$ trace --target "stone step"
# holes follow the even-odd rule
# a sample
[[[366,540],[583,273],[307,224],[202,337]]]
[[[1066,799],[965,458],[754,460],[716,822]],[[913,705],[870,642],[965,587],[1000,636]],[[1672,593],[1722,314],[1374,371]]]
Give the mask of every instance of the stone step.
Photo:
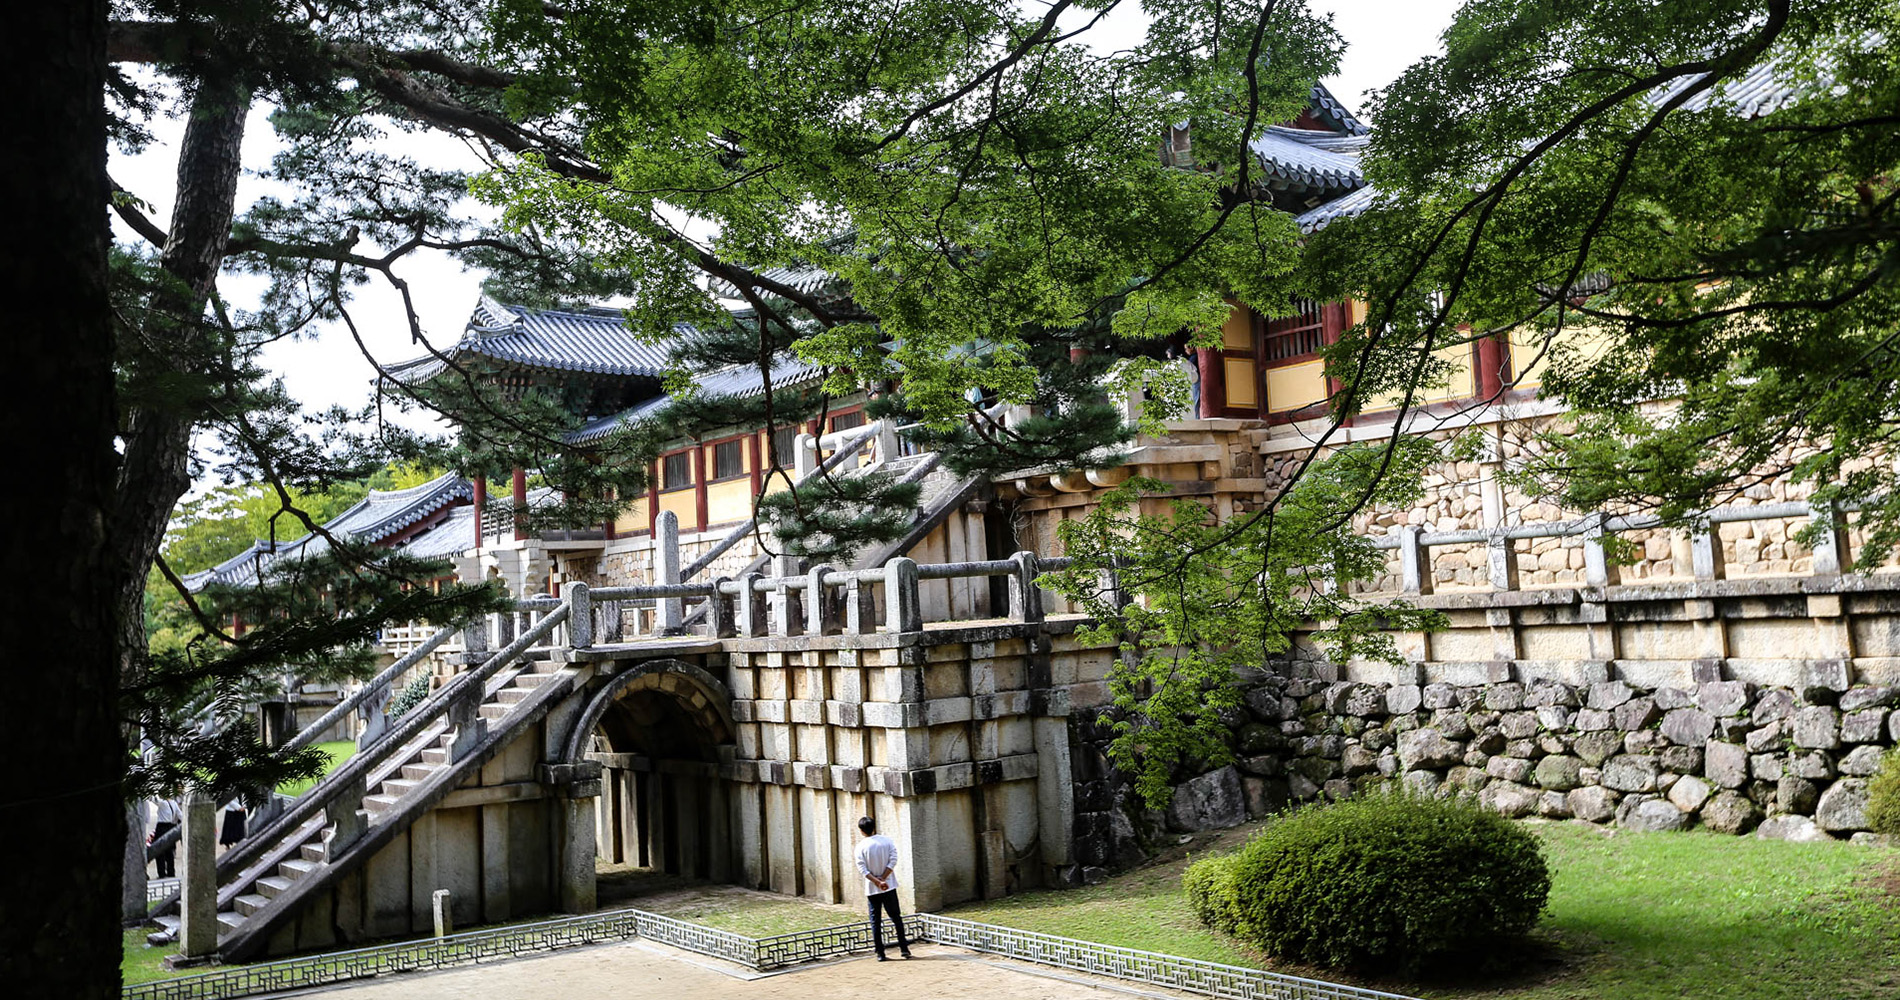
[[[497,692],[497,699],[503,706],[511,706],[525,700],[533,693],[532,688],[526,688],[517,686],[503,689]]]
[[[152,918],[152,922],[157,923],[161,929],[147,935],[146,940],[149,945],[162,946],[170,944],[175,940],[175,936],[179,926],[179,918],[173,915],[161,915]]]
[[[553,672],[543,673],[537,673],[523,672],[514,679],[513,683],[516,688],[527,689],[531,690],[554,678]]]
[[[265,907],[271,901],[266,896],[259,894],[245,894],[237,897],[234,901],[234,909],[241,916],[248,917]]]
[[[218,916],[218,921],[221,927],[220,936],[238,929],[243,925],[244,916],[232,911],[219,911]]]
[[[374,816],[396,806],[399,800],[399,796],[386,794],[374,794],[365,796],[363,800],[364,810]]]
[[[484,703],[479,708],[480,717],[491,720],[499,720],[507,715],[511,707],[510,705],[491,703]]]
[[[449,761],[449,751],[445,748],[435,747],[422,750],[420,755],[421,759],[425,764],[438,765],[446,765]]]
[[[291,879],[279,876],[266,876],[258,880],[254,885],[257,893],[267,898],[274,898],[290,889],[292,883]]]
[[[279,875],[285,878],[294,880],[303,877],[319,867],[318,863],[300,859],[288,859],[278,865]]]
[[[438,765],[431,763],[413,763],[404,765],[401,769],[401,774],[403,778],[414,781],[426,780],[429,776],[442,768]]]
[[[391,778],[382,782],[379,791],[380,795],[399,798],[421,783],[416,780]]]
[[[300,852],[302,859],[314,862],[326,861],[324,845],[320,842],[313,842],[301,845]]]

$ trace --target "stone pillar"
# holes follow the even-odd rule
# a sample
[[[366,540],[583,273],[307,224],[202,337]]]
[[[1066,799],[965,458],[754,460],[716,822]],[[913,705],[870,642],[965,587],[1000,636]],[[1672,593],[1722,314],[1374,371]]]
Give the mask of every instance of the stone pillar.
[[[436,813],[432,810],[417,817],[410,825],[407,832],[410,856],[409,877],[409,931],[413,933],[426,933],[433,929],[432,911],[434,891],[438,888],[436,857],[437,842],[436,831]]]
[[[943,904],[937,802],[935,793],[902,797],[888,796],[881,797],[888,805],[878,816],[879,831],[891,831],[898,841],[899,900],[905,912],[926,912],[941,909]]]
[[[559,900],[562,911],[568,913],[589,913],[597,908],[595,821],[594,813],[599,791],[598,777],[589,780],[576,781],[562,790],[564,796],[559,800],[563,829],[561,842]]]
[[[765,800],[764,838],[766,846],[767,887],[772,891],[789,895],[802,895],[802,859],[800,855],[800,821],[797,790],[789,786],[773,784],[764,786]]]
[[[148,916],[146,837],[148,832],[147,803],[142,799],[127,806],[127,835],[122,858],[122,921],[143,923]]]
[[[679,528],[677,516],[672,511],[661,511],[656,520],[654,530],[655,559],[657,583],[664,585],[681,583],[681,567],[679,545]],[[660,599],[656,627],[661,634],[676,634],[683,623],[683,601],[677,597]]]
[[[190,959],[207,957],[215,953],[218,945],[217,878],[215,867],[216,823],[219,804],[201,789],[191,788],[182,798],[182,811],[179,876],[181,890],[179,927],[177,939],[180,956]]]
[[[1067,718],[1045,717],[1034,719],[1034,739],[1038,762],[1037,790],[1038,802],[1038,836],[1041,849],[1041,860],[1046,867],[1065,866],[1073,862],[1074,810],[1074,785]]]
[[[513,806],[508,802],[481,805],[482,919],[488,922],[500,922],[514,916],[511,899],[510,823]]]
[[[801,800],[801,816],[804,821],[802,851],[805,861],[804,889],[806,894],[830,903],[841,902],[837,843],[837,825],[832,792],[828,789],[801,788],[796,791]]]

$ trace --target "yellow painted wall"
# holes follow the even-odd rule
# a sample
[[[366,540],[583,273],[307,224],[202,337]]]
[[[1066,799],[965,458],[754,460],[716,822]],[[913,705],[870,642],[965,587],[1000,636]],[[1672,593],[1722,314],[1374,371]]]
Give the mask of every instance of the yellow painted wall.
[[[1574,353],[1576,360],[1587,362],[1601,357],[1614,345],[1613,335],[1597,327],[1567,327],[1550,350],[1545,350],[1541,333],[1528,330],[1514,332],[1511,341],[1512,365],[1516,388],[1533,388],[1541,385],[1552,353],[1561,345]]]
[[[1242,304],[1236,304],[1229,314],[1222,328],[1222,345],[1226,348],[1248,351],[1253,350],[1253,314],[1250,308]]]
[[[683,530],[692,530],[697,523],[697,509],[696,490],[689,488],[659,493],[659,507],[661,511],[671,511],[676,515]]]
[[[1254,367],[1255,363],[1252,358],[1225,358],[1224,364],[1226,406],[1240,408],[1256,408],[1258,404]]]
[[[615,533],[621,537],[649,531],[649,518],[646,498],[642,496],[631,504],[615,521]]]
[[[1327,399],[1323,361],[1315,359],[1288,366],[1267,369],[1265,375],[1268,409],[1270,413],[1288,412]]]
[[[1412,405],[1416,406],[1457,399],[1469,398],[1475,394],[1475,346],[1467,343],[1435,351],[1433,355],[1454,365],[1447,382],[1422,388],[1412,396]],[[1365,412],[1395,409],[1403,398],[1403,393],[1394,391],[1371,399],[1365,407]]]
[[[753,516],[751,482],[748,477],[711,484],[707,487],[708,519],[710,524],[734,523],[746,520]]]

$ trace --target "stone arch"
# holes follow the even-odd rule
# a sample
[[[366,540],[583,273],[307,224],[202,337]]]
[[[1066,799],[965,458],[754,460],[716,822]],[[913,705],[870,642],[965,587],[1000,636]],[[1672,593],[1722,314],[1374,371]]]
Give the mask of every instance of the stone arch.
[[[655,689],[667,692],[677,697],[719,743],[731,743],[734,732],[731,711],[731,696],[724,684],[704,669],[683,661],[669,658],[644,661],[615,674],[590,699],[568,735],[561,760],[566,763],[578,763],[583,759],[591,736],[611,707],[625,695],[636,690]]]
[[[699,666],[669,657],[630,664],[591,691],[564,740],[562,760],[572,765],[591,760],[600,766],[601,792],[595,806],[595,853],[602,864],[620,864],[718,881],[734,878],[731,769],[736,735],[728,689],[718,678]]]

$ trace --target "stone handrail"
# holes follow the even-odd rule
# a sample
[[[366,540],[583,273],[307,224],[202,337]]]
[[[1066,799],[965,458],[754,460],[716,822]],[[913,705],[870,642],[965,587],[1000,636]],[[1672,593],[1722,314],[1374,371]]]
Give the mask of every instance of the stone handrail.
[[[335,811],[330,808],[344,793],[360,793],[370,772],[423,733],[436,719],[446,717],[468,698],[480,699],[485,682],[550,635],[559,624],[568,620],[570,605],[563,604],[547,614],[503,649],[490,656],[480,667],[459,674],[409,712],[377,744],[353,757],[326,776],[262,829],[255,829],[217,861],[217,880],[220,885],[255,861],[284,838],[321,813]],[[158,905],[160,912],[170,907],[178,898],[175,893]],[[528,610],[530,602],[519,602],[518,610]]]
[[[1606,587],[1616,580],[1603,540],[1606,534],[1671,527],[1671,522],[1655,515],[1608,515],[1599,513],[1569,520],[1445,532],[1426,532],[1414,526],[1403,526],[1397,533],[1368,540],[1372,548],[1399,551],[1401,592],[1408,594],[1430,594],[1433,584],[1431,548],[1437,546],[1486,544],[1488,552],[1489,579],[1494,591],[1518,590],[1516,562],[1512,542],[1529,539],[1582,537],[1585,556],[1585,586]],[[1840,516],[1845,507],[1817,507],[1804,501],[1718,508],[1703,513],[1690,536],[1692,572],[1697,580],[1715,580],[1725,576],[1720,541],[1714,529],[1719,524],[1804,517],[1822,521],[1824,528],[1812,551],[1814,575],[1835,576],[1847,569],[1847,541]]]
[[[422,644],[379,673],[348,698],[338,704],[283,745],[283,749],[294,750],[308,745],[329,728],[371,699],[376,691],[386,686],[456,634],[457,628],[448,627],[439,630]],[[153,839],[147,847],[146,858],[150,860],[179,842],[182,829],[182,824]],[[226,809],[237,799],[222,804]]]

